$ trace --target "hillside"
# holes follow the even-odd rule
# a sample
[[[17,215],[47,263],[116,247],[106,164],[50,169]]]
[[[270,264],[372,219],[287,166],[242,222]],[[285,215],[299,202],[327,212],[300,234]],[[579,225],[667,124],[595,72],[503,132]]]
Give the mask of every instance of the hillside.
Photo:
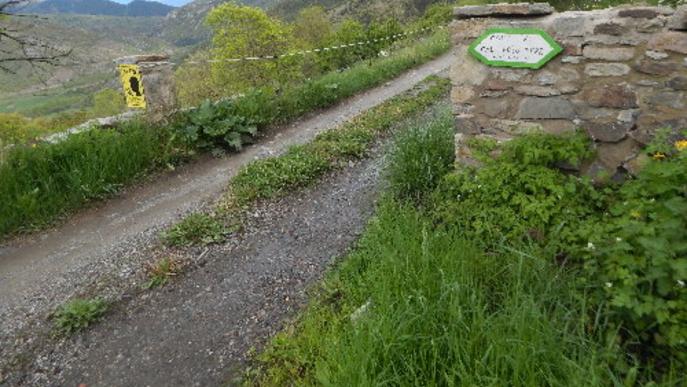
[[[110,0],[46,0],[26,7],[22,9],[22,13],[45,14],[71,14],[94,15],[119,16],[131,16],[135,17],[150,16],[165,16],[176,8],[155,1],[139,0],[135,0],[128,4],[120,4]]]
[[[421,14],[427,6],[436,3],[444,3],[447,1],[437,0],[279,0],[270,9],[271,14],[287,19],[291,19],[295,17],[301,9],[309,6],[318,5],[323,6],[336,19],[341,19],[350,17],[364,21],[368,21],[378,18],[392,17],[403,20]]]

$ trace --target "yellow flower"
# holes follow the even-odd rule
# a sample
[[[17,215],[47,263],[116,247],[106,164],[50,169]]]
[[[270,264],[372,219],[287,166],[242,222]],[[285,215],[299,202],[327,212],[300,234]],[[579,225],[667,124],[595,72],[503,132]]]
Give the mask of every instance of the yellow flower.
[[[637,219],[641,217],[641,213],[639,211],[635,210],[634,210],[630,212],[630,216],[634,218],[638,218]]]
[[[678,151],[681,151],[687,149],[687,140],[683,139],[676,142],[675,141],[675,146]]]
[[[654,160],[661,160],[666,158],[666,155],[660,152],[657,152],[652,156]]]

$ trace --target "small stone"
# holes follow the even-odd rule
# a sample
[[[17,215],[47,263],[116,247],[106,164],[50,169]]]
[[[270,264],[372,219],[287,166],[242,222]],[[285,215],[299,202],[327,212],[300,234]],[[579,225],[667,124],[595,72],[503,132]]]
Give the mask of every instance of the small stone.
[[[660,84],[658,82],[644,79],[636,82],[636,83],[638,86],[647,87],[658,87]]]
[[[634,7],[636,8],[621,9],[618,13],[618,17],[641,18],[645,18],[647,19],[656,17],[660,14],[654,8],[644,7]]]
[[[586,25],[588,18],[581,16],[572,16],[568,17],[559,17],[553,20],[552,25],[552,29],[558,37],[580,37],[584,36],[587,30]]]
[[[535,16],[552,14],[555,10],[552,6],[547,3],[516,3],[512,4],[500,3],[500,4],[465,6],[455,8],[453,13],[455,17],[459,19],[470,18],[494,16]]]
[[[473,115],[463,114],[464,115],[459,115],[454,118],[455,125],[457,133],[472,134],[478,134],[481,132],[480,127],[475,120]]]
[[[621,76],[629,74],[631,68],[625,64],[619,63],[592,63],[585,66],[585,74],[595,77]]]
[[[536,80],[537,83],[542,86],[546,86],[555,84],[558,79],[558,77],[554,74],[548,71],[542,71],[537,75]]]
[[[626,47],[614,47],[592,46],[585,46],[583,50],[583,56],[590,59],[610,61],[624,61],[632,59],[634,56],[635,52],[634,48]]]
[[[481,63],[465,54],[463,54],[458,58],[458,62],[451,66],[450,73],[450,77],[454,85],[465,85],[476,86],[481,84],[485,80],[488,73]]]
[[[676,30],[683,31],[687,30],[687,5],[683,5],[678,7],[674,15],[673,15],[668,23],[668,28],[672,30]]]
[[[595,26],[594,30],[594,34],[602,34],[615,36],[619,36],[624,34],[627,32],[627,28],[622,25],[616,23],[610,22],[606,22],[608,23],[603,23]]]
[[[502,91],[509,90],[513,87],[510,84],[502,80],[494,79],[490,79],[483,84],[484,89],[488,90],[497,91]]]
[[[654,35],[649,41],[647,47],[652,50],[661,51],[670,51],[682,54],[687,54],[687,37],[684,32],[672,31],[667,31]]]
[[[495,69],[492,71],[495,78],[505,81],[510,82],[519,82],[524,80],[526,76],[530,72],[527,70]]]
[[[661,29],[665,26],[665,19],[661,18],[647,20],[640,22],[636,27],[636,31],[644,33],[652,33],[657,31]]]
[[[668,53],[658,51],[648,50],[645,52],[645,56],[654,60],[661,60],[669,57]]]
[[[518,110],[516,114],[516,119],[570,119],[574,118],[574,111],[572,103],[564,97],[550,97],[546,98],[532,97],[526,97],[521,100]]]
[[[632,138],[627,138],[617,143],[601,143],[597,148],[597,152],[599,160],[605,167],[614,170],[635,157],[639,151],[637,144]]]
[[[515,88],[515,92],[519,94],[531,96],[537,96],[541,97],[556,96],[561,95],[561,92],[555,88],[543,86],[526,85],[522,85]]]
[[[630,174],[634,176],[638,176],[641,171],[650,161],[649,156],[644,153],[639,152],[637,156],[625,162],[623,166]]]
[[[561,59],[562,64],[563,63],[565,63],[578,64],[585,59],[581,56],[566,56]]]
[[[560,79],[564,82],[571,82],[576,81],[580,79],[580,75],[577,70],[573,69],[575,68],[564,67],[559,71],[559,75]]]
[[[583,125],[590,136],[595,140],[605,142],[617,142],[625,138],[634,125],[634,122],[609,122],[605,123],[601,122],[589,122]]]
[[[472,87],[463,86],[465,87],[453,87],[451,91],[451,99],[453,103],[460,104],[465,103],[476,95]]]
[[[563,48],[563,55],[571,55],[575,56],[582,55],[582,49],[583,43],[582,39],[577,39],[573,40],[571,39],[567,39],[569,40],[558,42]]]
[[[668,62],[661,62],[645,59],[643,59],[634,65],[635,70],[641,73],[652,75],[669,75],[676,71],[677,67],[676,63]]]
[[[629,110],[624,110],[618,113],[617,120],[620,122],[631,123],[635,123],[640,113],[640,109],[631,109]]]
[[[687,90],[687,77],[685,76],[676,76],[668,81],[666,84],[669,88],[676,90],[680,90],[684,91]]]
[[[580,88],[576,84],[570,83],[565,83],[567,84],[562,84],[558,87],[562,95],[563,94],[573,94],[579,92]]]
[[[507,99],[497,100],[492,99],[483,104],[483,113],[490,117],[502,117],[509,108],[510,106]]]
[[[585,101],[591,106],[596,107],[603,107],[621,109],[635,108],[638,107],[637,99],[637,95],[631,88],[624,84],[616,85],[593,86],[585,91],[582,96]]]
[[[684,94],[679,92],[664,91],[656,94],[647,98],[646,101],[651,105],[657,108],[663,108],[668,107],[674,109],[679,110],[687,108],[687,102]]]

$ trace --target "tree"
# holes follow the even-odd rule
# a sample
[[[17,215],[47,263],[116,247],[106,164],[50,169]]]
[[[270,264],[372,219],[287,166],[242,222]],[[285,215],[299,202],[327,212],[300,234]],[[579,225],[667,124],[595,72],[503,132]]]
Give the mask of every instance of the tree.
[[[322,47],[329,38],[333,31],[333,27],[331,21],[322,6],[311,6],[301,10],[294,23],[294,35],[303,42],[307,48],[311,48]]]
[[[335,31],[326,45],[334,44],[338,45],[355,43],[366,40],[366,32],[364,26],[359,22],[352,19],[345,19],[337,26]],[[343,49],[330,51],[324,54],[326,65],[324,70],[335,70],[344,68],[364,58],[366,50],[364,46],[357,46]]]
[[[299,72],[298,60],[296,56],[278,59],[234,60],[245,57],[260,58],[288,53],[292,48],[293,37],[289,29],[277,20],[271,18],[261,9],[229,3],[225,3],[215,8],[209,14],[205,22],[213,29],[212,50],[212,58],[217,61],[212,66],[212,73],[215,80],[228,88],[234,93],[242,92],[252,87],[258,87],[268,85],[275,85],[295,78]]]
[[[71,50],[31,35],[18,21],[22,18],[33,18],[37,16],[23,15],[17,12],[23,6],[28,4],[29,0],[0,0],[0,71],[16,73],[16,68],[23,64],[27,64],[38,70],[42,70],[44,66],[53,66],[59,64],[61,59],[70,55]]]

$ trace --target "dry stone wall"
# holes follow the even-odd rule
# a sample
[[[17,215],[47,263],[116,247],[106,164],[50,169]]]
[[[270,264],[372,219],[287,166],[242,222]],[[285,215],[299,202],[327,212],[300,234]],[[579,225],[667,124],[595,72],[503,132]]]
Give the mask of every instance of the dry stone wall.
[[[451,26],[452,37],[456,46],[456,57],[451,69],[452,95],[459,140],[467,136],[488,136],[504,141],[526,131],[541,130],[551,133],[562,133],[578,129],[584,129],[595,142],[598,157],[583,167],[583,172],[593,176],[601,174],[612,175],[637,171],[642,162],[639,149],[650,141],[659,128],[670,127],[677,131],[687,127],[687,6],[674,9],[667,7],[626,7],[601,10],[556,13],[546,2],[459,7],[454,10],[455,19]],[[564,50],[558,56],[538,70],[491,67],[479,62],[468,53],[468,46],[486,30],[493,27],[510,28],[536,28],[546,30]],[[458,159],[469,157],[464,149],[458,147]]]

